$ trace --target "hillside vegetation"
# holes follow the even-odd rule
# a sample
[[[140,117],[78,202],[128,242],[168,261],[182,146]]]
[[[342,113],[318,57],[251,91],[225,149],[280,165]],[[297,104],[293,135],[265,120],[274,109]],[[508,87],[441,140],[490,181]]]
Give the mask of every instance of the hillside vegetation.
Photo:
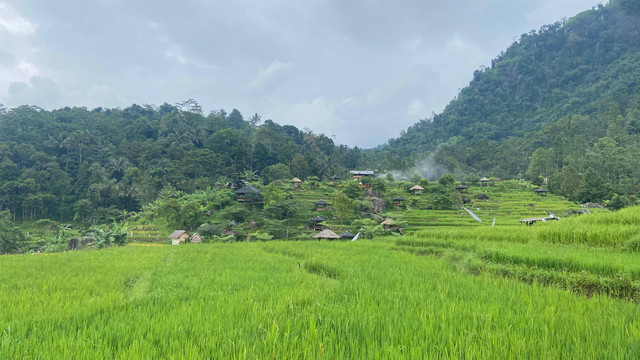
[[[605,6],[600,5],[573,17],[522,35],[520,39],[493,60],[489,67],[483,67],[474,73],[473,79],[445,109],[442,113],[416,123],[399,137],[391,140],[378,154],[385,167],[408,170],[431,154],[431,167],[440,167],[456,174],[459,178],[470,177],[478,178],[487,174],[503,178],[526,178],[535,182],[540,178],[549,178],[551,190],[579,201],[599,201],[610,199],[623,203],[638,192],[640,162],[640,89],[637,85],[640,81],[640,14],[636,0],[612,0]]]

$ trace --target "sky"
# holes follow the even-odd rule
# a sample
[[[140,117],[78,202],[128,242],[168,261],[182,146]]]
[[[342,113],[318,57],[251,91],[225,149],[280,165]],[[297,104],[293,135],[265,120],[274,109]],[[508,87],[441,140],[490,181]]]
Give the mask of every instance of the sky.
[[[238,109],[247,120],[256,113],[265,119],[332,136],[337,143],[367,148],[382,144],[416,122],[442,110],[472,78],[472,72],[491,61],[524,33],[592,8],[598,0],[304,0],[173,0],[0,0],[0,104],[11,107],[27,104],[50,110],[66,106],[105,107],[126,107],[132,104],[171,104],[195,99],[205,111]]]

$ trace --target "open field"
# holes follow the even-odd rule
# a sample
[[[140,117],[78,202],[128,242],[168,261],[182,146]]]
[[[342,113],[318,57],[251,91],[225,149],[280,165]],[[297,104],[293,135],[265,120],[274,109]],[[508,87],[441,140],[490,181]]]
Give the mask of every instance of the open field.
[[[472,276],[455,268],[448,259],[436,256],[420,256],[392,249],[399,246],[394,238],[382,238],[372,241],[346,242],[281,242],[191,245],[187,246],[133,246],[96,251],[39,255],[1,256],[0,260],[0,358],[80,359],[109,357],[118,359],[181,358],[381,358],[583,358],[614,359],[637,358],[640,354],[640,311],[636,303],[595,293],[590,297],[575,294],[570,290],[523,283],[482,271]],[[590,258],[556,256],[554,261],[604,274],[629,269],[634,280],[639,274],[632,255],[602,252]],[[511,255],[514,263],[539,264],[528,245],[515,244],[505,249],[491,248],[497,244],[478,242],[474,246],[486,256],[498,250]],[[570,251],[586,251],[578,247]]]
[[[132,243],[125,247],[60,253],[0,256],[0,359],[26,358],[55,359],[113,358],[117,359],[268,358],[384,359],[429,358],[499,359],[510,358],[627,359],[640,357],[640,212],[638,207],[614,212],[599,211],[586,215],[574,215],[581,207],[556,196],[538,197],[523,183],[505,182],[489,188],[473,187],[464,195],[472,200],[468,205],[484,222],[461,215],[461,210],[429,210],[433,194],[410,198],[402,212],[389,205],[385,215],[407,224],[405,236],[378,236],[371,240],[347,241],[279,241],[166,245],[165,230],[155,224],[131,224]],[[330,200],[337,187],[325,187],[315,190],[294,190],[294,196],[306,205],[292,226],[302,227],[315,212],[313,203],[320,199]],[[543,216],[553,211],[564,219],[527,226],[519,223],[522,218]],[[333,218],[331,209],[323,214],[332,230],[358,230]],[[33,236],[34,240],[61,233],[39,225]],[[386,197],[406,195],[400,186],[390,186]],[[314,232],[304,229],[296,239],[308,240]],[[490,196],[487,201],[476,200],[480,192]]]

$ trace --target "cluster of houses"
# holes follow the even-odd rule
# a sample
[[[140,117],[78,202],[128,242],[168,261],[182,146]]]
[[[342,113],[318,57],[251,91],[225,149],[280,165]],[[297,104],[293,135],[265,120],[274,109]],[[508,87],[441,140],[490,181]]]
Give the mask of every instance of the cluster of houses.
[[[183,230],[175,230],[174,232],[169,235],[169,237],[172,241],[172,245],[181,245],[179,244],[184,243],[188,240],[192,243],[202,243],[202,239],[200,235],[196,233],[190,235],[187,231]]]

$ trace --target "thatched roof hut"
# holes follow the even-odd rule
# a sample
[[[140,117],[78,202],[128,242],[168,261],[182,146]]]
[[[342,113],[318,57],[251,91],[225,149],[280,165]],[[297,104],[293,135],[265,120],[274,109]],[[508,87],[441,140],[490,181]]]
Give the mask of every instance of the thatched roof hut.
[[[193,243],[201,243],[203,242],[201,236],[198,234],[196,233],[190,236],[190,242]]]
[[[544,189],[537,189],[533,191],[540,196],[546,196],[546,193],[548,193],[548,190]]]
[[[259,193],[260,191],[256,188],[250,185],[247,185],[235,191],[236,194],[240,195],[244,195],[250,193]]]
[[[298,184],[303,182],[302,180],[296,177],[294,177],[291,181],[294,183]]]
[[[425,189],[421,186],[416,184],[411,188],[408,190],[414,195],[421,195],[424,190]]]
[[[334,232],[328,229],[326,229],[313,236],[314,238],[319,239],[340,239],[341,237]]]
[[[356,235],[348,231],[347,231],[345,232],[344,232],[339,235],[341,238],[348,239],[353,239],[355,236]]]
[[[488,177],[484,177],[479,180],[479,181],[482,187],[483,186],[488,186],[490,183],[490,179],[486,178]]]
[[[460,193],[465,192],[469,189],[467,186],[463,185],[459,185],[455,188],[456,190],[456,191]]]
[[[381,224],[381,226],[385,227],[386,226],[395,226],[395,223],[392,218],[386,218]]]
[[[187,231],[183,230],[176,230],[168,236],[171,239],[173,244],[177,243],[184,242],[190,235]]]
[[[315,202],[315,210],[318,211],[326,211],[326,207],[329,205],[326,201],[322,200],[320,200]]]

